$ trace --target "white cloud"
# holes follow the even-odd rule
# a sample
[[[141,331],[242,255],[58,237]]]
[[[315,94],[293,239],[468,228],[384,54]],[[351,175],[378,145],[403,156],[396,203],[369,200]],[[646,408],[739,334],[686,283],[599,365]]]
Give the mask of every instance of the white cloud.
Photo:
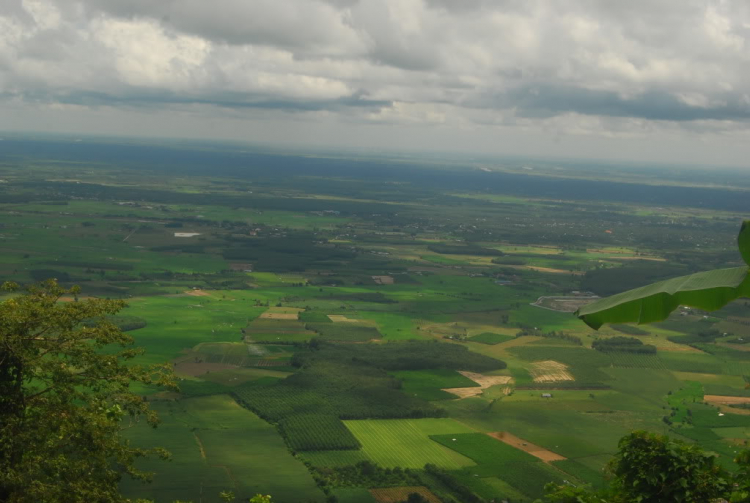
[[[219,0],[5,0],[0,6],[0,102],[13,100],[15,113],[23,114],[23,103],[107,108],[109,115],[148,105],[149,112],[186,120],[178,111],[192,109],[187,117],[210,113],[213,121],[259,118],[266,120],[339,123],[350,129],[370,125],[407,126],[413,131],[480,131],[498,129],[553,137],[582,136],[618,138],[628,141],[635,137],[707,138],[734,130],[741,139],[750,128],[750,106],[746,93],[750,76],[750,5],[744,2],[688,0],[633,0],[626,2],[515,0]]]
[[[201,73],[211,47],[211,43],[199,37],[176,34],[168,34],[156,21],[124,21],[104,18],[93,20],[91,28],[91,34],[93,38],[111,51],[118,77],[126,84],[136,86],[162,87],[172,90],[189,90],[202,83]]]

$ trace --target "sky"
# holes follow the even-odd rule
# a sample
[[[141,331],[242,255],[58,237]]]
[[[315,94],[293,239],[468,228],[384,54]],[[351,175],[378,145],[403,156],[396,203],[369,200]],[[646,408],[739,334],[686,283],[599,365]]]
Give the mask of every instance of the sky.
[[[250,0],[0,0],[0,130],[238,140],[259,143],[415,151],[554,156],[750,167],[750,2],[674,0]]]

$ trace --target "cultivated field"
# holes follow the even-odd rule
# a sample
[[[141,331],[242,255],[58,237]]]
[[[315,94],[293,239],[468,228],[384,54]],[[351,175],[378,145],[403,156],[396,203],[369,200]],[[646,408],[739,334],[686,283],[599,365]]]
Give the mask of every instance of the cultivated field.
[[[564,364],[551,360],[545,360],[547,361],[533,362],[530,369],[530,371],[534,382],[543,383],[549,383],[565,381],[575,381],[574,377],[568,372],[568,366]]]
[[[488,435],[507,444],[530,454],[546,462],[559,461],[565,460],[566,458],[547,449],[545,449],[515,436],[508,432],[490,432]]]
[[[0,164],[0,277],[24,285],[54,277],[64,286],[81,285],[78,301],[95,296],[122,299],[129,305],[113,320],[145,350],[133,363],[175,365],[180,393],[138,386],[164,420],[157,431],[138,426],[126,432],[139,445],[163,445],[173,452],[172,463],[143,462],[157,474],[151,486],[122,482],[127,497],[213,502],[221,490],[234,490],[240,500],[259,492],[272,494],[275,502],[324,501],[328,492],[344,503],[373,503],[372,489],[386,489],[371,479],[347,480],[353,471],[401,467],[417,471],[430,492],[446,502],[463,498],[423,471],[426,462],[441,467],[462,486],[486,501],[534,501],[548,481],[597,484],[621,437],[638,428],[696,442],[730,464],[739,443],[750,438],[750,389],[750,304],[743,298],[714,313],[682,308],[665,322],[645,326],[611,325],[594,332],[570,314],[586,302],[655,281],[709,269],[741,265],[731,244],[739,221],[747,218],[748,183],[738,173],[726,172],[709,189],[700,170],[583,167],[571,161],[533,161],[533,175],[511,161],[458,164],[373,156],[277,153],[228,146],[112,144],[5,138]],[[593,350],[595,341],[615,336],[632,337],[656,348],[655,354]],[[487,435],[506,432],[503,442]]]
[[[451,419],[408,419],[406,420],[372,420],[344,421],[347,427],[362,445],[362,453],[374,462],[385,467],[421,468],[428,462],[443,468],[456,469],[473,465],[473,461],[430,440],[430,435],[450,433],[464,433],[472,430]]]

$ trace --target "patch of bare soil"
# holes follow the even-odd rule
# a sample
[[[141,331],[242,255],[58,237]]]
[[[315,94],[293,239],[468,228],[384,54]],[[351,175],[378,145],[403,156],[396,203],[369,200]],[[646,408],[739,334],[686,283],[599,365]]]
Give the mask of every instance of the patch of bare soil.
[[[446,388],[442,389],[442,390],[457,396],[460,399],[481,395],[483,391],[483,389],[479,387],[467,387],[463,388]]]
[[[199,289],[195,289],[191,290],[188,290],[184,292],[186,294],[190,296],[195,296],[200,297],[209,296],[211,295],[207,292]]]
[[[486,434],[511,446],[524,451],[542,460],[547,463],[554,461],[559,461],[568,459],[547,449],[528,442],[508,432],[493,432]]]
[[[178,374],[192,377],[196,377],[212,371],[217,371],[236,368],[238,367],[235,365],[220,363],[196,362],[185,361],[175,364],[174,369],[175,373]]]
[[[330,320],[335,323],[343,322],[346,323],[355,323],[360,321],[361,320],[347,318],[346,316],[342,315],[327,315]]]
[[[509,376],[489,376],[478,373],[471,372],[467,371],[459,371],[459,373],[468,378],[474,381],[479,384],[482,389],[492,386],[500,384],[506,384],[510,382],[512,378]]]
[[[574,377],[567,371],[568,367],[561,363],[551,360],[543,361],[533,362],[529,370],[533,378],[533,381],[541,383],[567,381],[575,381]]]
[[[711,395],[704,395],[704,400],[710,403],[715,404],[735,404],[750,403],[750,397],[733,396]]]
[[[539,307],[560,312],[567,312],[572,313],[584,306],[598,299],[600,297],[564,296],[543,296],[538,298],[536,302],[532,303],[533,306]]]
[[[731,404],[745,404],[750,403],[750,397],[729,396],[713,395],[704,395],[704,400],[710,404],[718,406],[721,412],[727,414],[746,415],[750,415],[750,409],[730,407]]]
[[[373,281],[377,284],[384,285],[389,285],[394,283],[394,280],[392,276],[372,276]]]
[[[465,398],[482,394],[483,390],[495,385],[508,384],[511,382],[512,378],[509,376],[487,376],[482,374],[466,371],[460,371],[458,372],[480,385],[477,387],[446,388],[442,390],[460,397],[458,398]]]

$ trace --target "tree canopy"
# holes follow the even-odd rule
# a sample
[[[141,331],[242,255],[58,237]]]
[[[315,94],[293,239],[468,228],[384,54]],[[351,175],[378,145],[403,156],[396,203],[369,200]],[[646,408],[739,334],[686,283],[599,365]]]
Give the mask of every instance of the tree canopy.
[[[159,449],[134,448],[120,433],[131,422],[143,420],[156,427],[158,418],[141,396],[129,389],[133,382],[174,387],[174,381],[169,365],[146,367],[134,364],[131,360],[143,352],[131,346],[134,340],[108,319],[126,306],[122,301],[102,299],[77,300],[78,288],[64,289],[51,279],[17,296],[19,288],[13,284],[2,285],[12,296],[0,304],[0,501],[17,503],[34,502],[124,502],[117,485],[123,475],[146,480],[150,476],[134,467],[135,459],[151,454],[167,457],[167,453]]]
[[[714,455],[703,451],[700,447],[664,436],[643,431],[636,431],[620,439],[618,452],[606,468],[612,480],[608,488],[596,492],[588,486],[561,486],[549,485],[544,501],[550,503],[623,503],[630,502],[651,503],[672,502],[695,503],[717,502],[744,503],[750,502],[750,451],[744,450],[734,459],[738,470],[731,472],[721,466]]]

